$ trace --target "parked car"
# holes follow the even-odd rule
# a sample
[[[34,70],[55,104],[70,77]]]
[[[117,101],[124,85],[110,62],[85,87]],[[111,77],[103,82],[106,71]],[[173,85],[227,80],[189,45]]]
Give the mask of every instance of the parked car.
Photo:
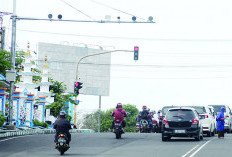
[[[162,133],[162,141],[166,141],[170,139],[172,138],[170,137],[193,137],[198,141],[202,139],[203,139],[203,128],[198,114],[194,108],[184,107],[178,107],[176,108],[171,108],[167,111],[166,115],[163,120],[162,127],[163,132]]]
[[[228,105],[209,105],[213,107],[215,112],[218,113],[215,115],[215,119],[217,115],[219,112],[220,114],[221,108],[222,107],[226,108],[225,109],[225,113],[224,114],[225,118],[225,122],[224,127],[226,131],[226,132],[231,133],[232,127],[232,115],[231,110]]]
[[[188,106],[194,108],[201,117],[201,121],[203,129],[203,133],[206,134],[207,134],[208,137],[214,136],[216,132],[216,122],[214,116],[214,115],[209,108],[209,106]]]

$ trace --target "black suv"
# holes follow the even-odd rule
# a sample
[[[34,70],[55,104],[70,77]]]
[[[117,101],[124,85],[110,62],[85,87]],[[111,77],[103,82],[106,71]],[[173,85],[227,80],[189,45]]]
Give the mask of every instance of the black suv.
[[[172,108],[167,111],[166,115],[163,120],[162,127],[162,141],[166,141],[170,139],[172,137],[193,137],[198,141],[202,139],[203,139],[203,131],[202,126],[200,121],[199,116],[194,108],[184,107],[175,107],[177,108]]]

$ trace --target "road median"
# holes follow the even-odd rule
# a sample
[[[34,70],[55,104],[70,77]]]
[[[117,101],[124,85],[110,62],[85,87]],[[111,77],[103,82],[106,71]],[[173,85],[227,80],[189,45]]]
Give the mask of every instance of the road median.
[[[0,132],[0,138],[8,137],[19,136],[29,135],[40,134],[54,134],[55,132],[55,130],[53,129],[28,129],[28,130],[12,131],[5,130]],[[72,129],[71,128],[70,133],[93,133],[94,131],[90,129]]]

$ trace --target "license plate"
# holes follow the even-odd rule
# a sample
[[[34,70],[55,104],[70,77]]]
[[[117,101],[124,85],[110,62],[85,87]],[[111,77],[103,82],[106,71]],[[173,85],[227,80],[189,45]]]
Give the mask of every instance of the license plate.
[[[58,142],[65,143],[66,143],[66,140],[64,139],[59,139]]]
[[[120,123],[115,123],[115,125],[119,126],[120,125],[122,124]]]
[[[185,133],[185,130],[176,130],[173,132],[178,133]]]

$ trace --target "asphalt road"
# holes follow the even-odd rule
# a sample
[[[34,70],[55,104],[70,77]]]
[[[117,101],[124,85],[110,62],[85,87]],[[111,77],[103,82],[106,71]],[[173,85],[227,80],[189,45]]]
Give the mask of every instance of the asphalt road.
[[[218,139],[217,136],[211,137],[204,137],[204,140],[200,141],[196,141],[190,138],[174,138],[170,141],[164,142],[161,141],[161,134],[149,134],[127,133],[122,135],[122,139],[115,139],[115,135],[112,133],[91,133],[81,134],[76,133],[72,135],[72,141],[70,145],[71,148],[66,152],[65,152],[64,156],[91,157],[146,157],[144,156],[153,157],[221,157],[232,157],[232,134],[225,134],[225,139]],[[54,148],[53,137],[54,135],[45,134],[47,135],[39,135],[23,136],[8,138],[0,139],[0,157],[47,157],[60,156],[58,151]]]

